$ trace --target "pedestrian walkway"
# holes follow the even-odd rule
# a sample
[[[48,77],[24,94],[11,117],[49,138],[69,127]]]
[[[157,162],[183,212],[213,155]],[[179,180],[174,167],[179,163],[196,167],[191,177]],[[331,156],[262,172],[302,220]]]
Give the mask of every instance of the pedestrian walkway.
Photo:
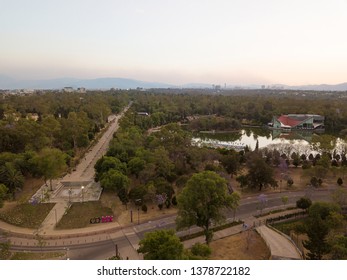
[[[44,221],[42,223],[39,229],[38,233],[43,234],[45,234],[50,231],[54,229],[59,220],[63,217],[65,213],[68,209],[70,205],[68,201],[58,201],[46,217]]]
[[[261,236],[264,240],[270,250],[272,259],[303,259],[298,249],[290,239],[283,234],[281,234],[271,228],[267,227],[264,223],[266,219],[288,214],[299,212],[301,210],[294,209],[278,213],[268,215],[263,217],[257,218],[253,216],[245,217],[242,219],[244,223],[215,232],[212,241],[217,240],[249,230],[256,229]],[[205,243],[205,236],[200,236],[195,238],[187,240],[183,242],[185,248],[190,248],[196,243]],[[179,235],[187,235],[191,232],[185,231]]]
[[[295,245],[286,237],[282,234],[270,228],[265,225],[256,228],[257,231],[264,240],[270,250],[271,254],[271,259],[276,259],[297,260],[302,259],[301,255]]]
[[[95,173],[94,166],[98,159],[105,155],[113,135],[119,126],[118,121],[129,108],[128,105],[120,115],[113,115],[109,117],[109,125],[106,130],[95,144],[85,155],[81,160],[72,173],[68,173],[62,178],[52,181],[52,191],[44,184],[34,195],[29,202],[34,203],[45,202],[56,203],[55,205],[43,222],[38,232],[41,234],[46,234],[46,232],[52,231],[63,216],[70,205],[70,202],[99,200],[102,190],[98,184],[94,183],[94,177]]]

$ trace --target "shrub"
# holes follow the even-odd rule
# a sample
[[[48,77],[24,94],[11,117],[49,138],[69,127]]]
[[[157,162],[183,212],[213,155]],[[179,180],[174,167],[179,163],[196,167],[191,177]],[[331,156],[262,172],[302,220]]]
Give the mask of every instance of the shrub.
[[[313,176],[310,181],[311,185],[315,187],[318,187],[319,183],[317,178],[314,176]]]
[[[172,205],[176,206],[177,204],[177,199],[175,195],[174,198],[173,196],[171,203],[172,201]]]
[[[300,198],[300,199],[296,201],[296,206],[301,209],[306,210],[312,205],[312,201],[308,198],[307,197],[304,197]]]
[[[289,178],[287,181],[287,186],[290,187],[294,184],[294,182],[292,178]]]
[[[343,181],[341,177],[340,176],[337,180],[337,183],[340,187],[343,183]]]
[[[211,249],[208,245],[199,243],[195,243],[191,248],[191,252],[194,256],[198,256],[204,258],[206,258],[210,256],[211,254]]]
[[[147,213],[148,208],[147,205],[143,204],[141,207],[142,211],[145,213]]]

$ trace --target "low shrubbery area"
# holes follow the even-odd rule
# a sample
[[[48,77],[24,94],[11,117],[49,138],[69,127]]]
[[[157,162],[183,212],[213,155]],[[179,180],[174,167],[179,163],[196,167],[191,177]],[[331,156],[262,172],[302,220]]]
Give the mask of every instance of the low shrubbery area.
[[[304,224],[307,219],[308,218],[301,218],[297,220],[291,220],[278,223],[272,224],[273,227],[289,236],[291,231],[294,231],[303,224]]]
[[[287,214],[272,218],[266,219],[266,223],[272,224],[277,222],[280,221],[295,218],[295,219],[300,218],[301,218],[307,215],[307,212],[305,211],[301,211],[303,212],[299,212],[291,213]]]
[[[282,209],[278,209],[274,210],[264,213],[258,215],[254,215],[254,217],[258,218],[266,216],[273,214],[274,214],[290,210],[296,209],[296,207],[288,207],[290,208]]]
[[[215,232],[231,227],[238,225],[243,223],[244,222],[239,220],[237,221],[233,221],[235,222],[228,223],[212,228],[212,231]],[[180,240],[183,241],[195,238],[204,235],[204,232],[202,231],[200,231],[195,233],[183,236],[180,237]]]

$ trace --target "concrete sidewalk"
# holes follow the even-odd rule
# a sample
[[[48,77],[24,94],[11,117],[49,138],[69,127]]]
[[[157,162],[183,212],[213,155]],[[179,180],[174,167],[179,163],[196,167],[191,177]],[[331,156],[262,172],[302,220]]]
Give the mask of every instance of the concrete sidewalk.
[[[294,260],[298,260],[302,259],[300,252],[292,242],[282,234],[270,228],[265,225],[256,228],[257,231],[264,240],[270,250],[271,254],[271,259],[279,259]]]

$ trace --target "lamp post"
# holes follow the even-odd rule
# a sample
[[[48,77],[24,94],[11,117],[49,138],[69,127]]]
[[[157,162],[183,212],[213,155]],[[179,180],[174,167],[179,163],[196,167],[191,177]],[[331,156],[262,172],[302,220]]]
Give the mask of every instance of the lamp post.
[[[68,247],[63,248],[66,250],[66,260],[69,260],[69,255],[68,257],[69,249]]]
[[[137,211],[138,209],[138,226],[139,224],[139,219],[140,221],[139,217],[139,213],[140,209],[138,205]]]
[[[82,204],[84,201],[84,186],[81,186],[82,198]]]
[[[280,186],[280,194],[281,192],[282,185],[282,181],[284,178],[284,173],[281,173]]]

